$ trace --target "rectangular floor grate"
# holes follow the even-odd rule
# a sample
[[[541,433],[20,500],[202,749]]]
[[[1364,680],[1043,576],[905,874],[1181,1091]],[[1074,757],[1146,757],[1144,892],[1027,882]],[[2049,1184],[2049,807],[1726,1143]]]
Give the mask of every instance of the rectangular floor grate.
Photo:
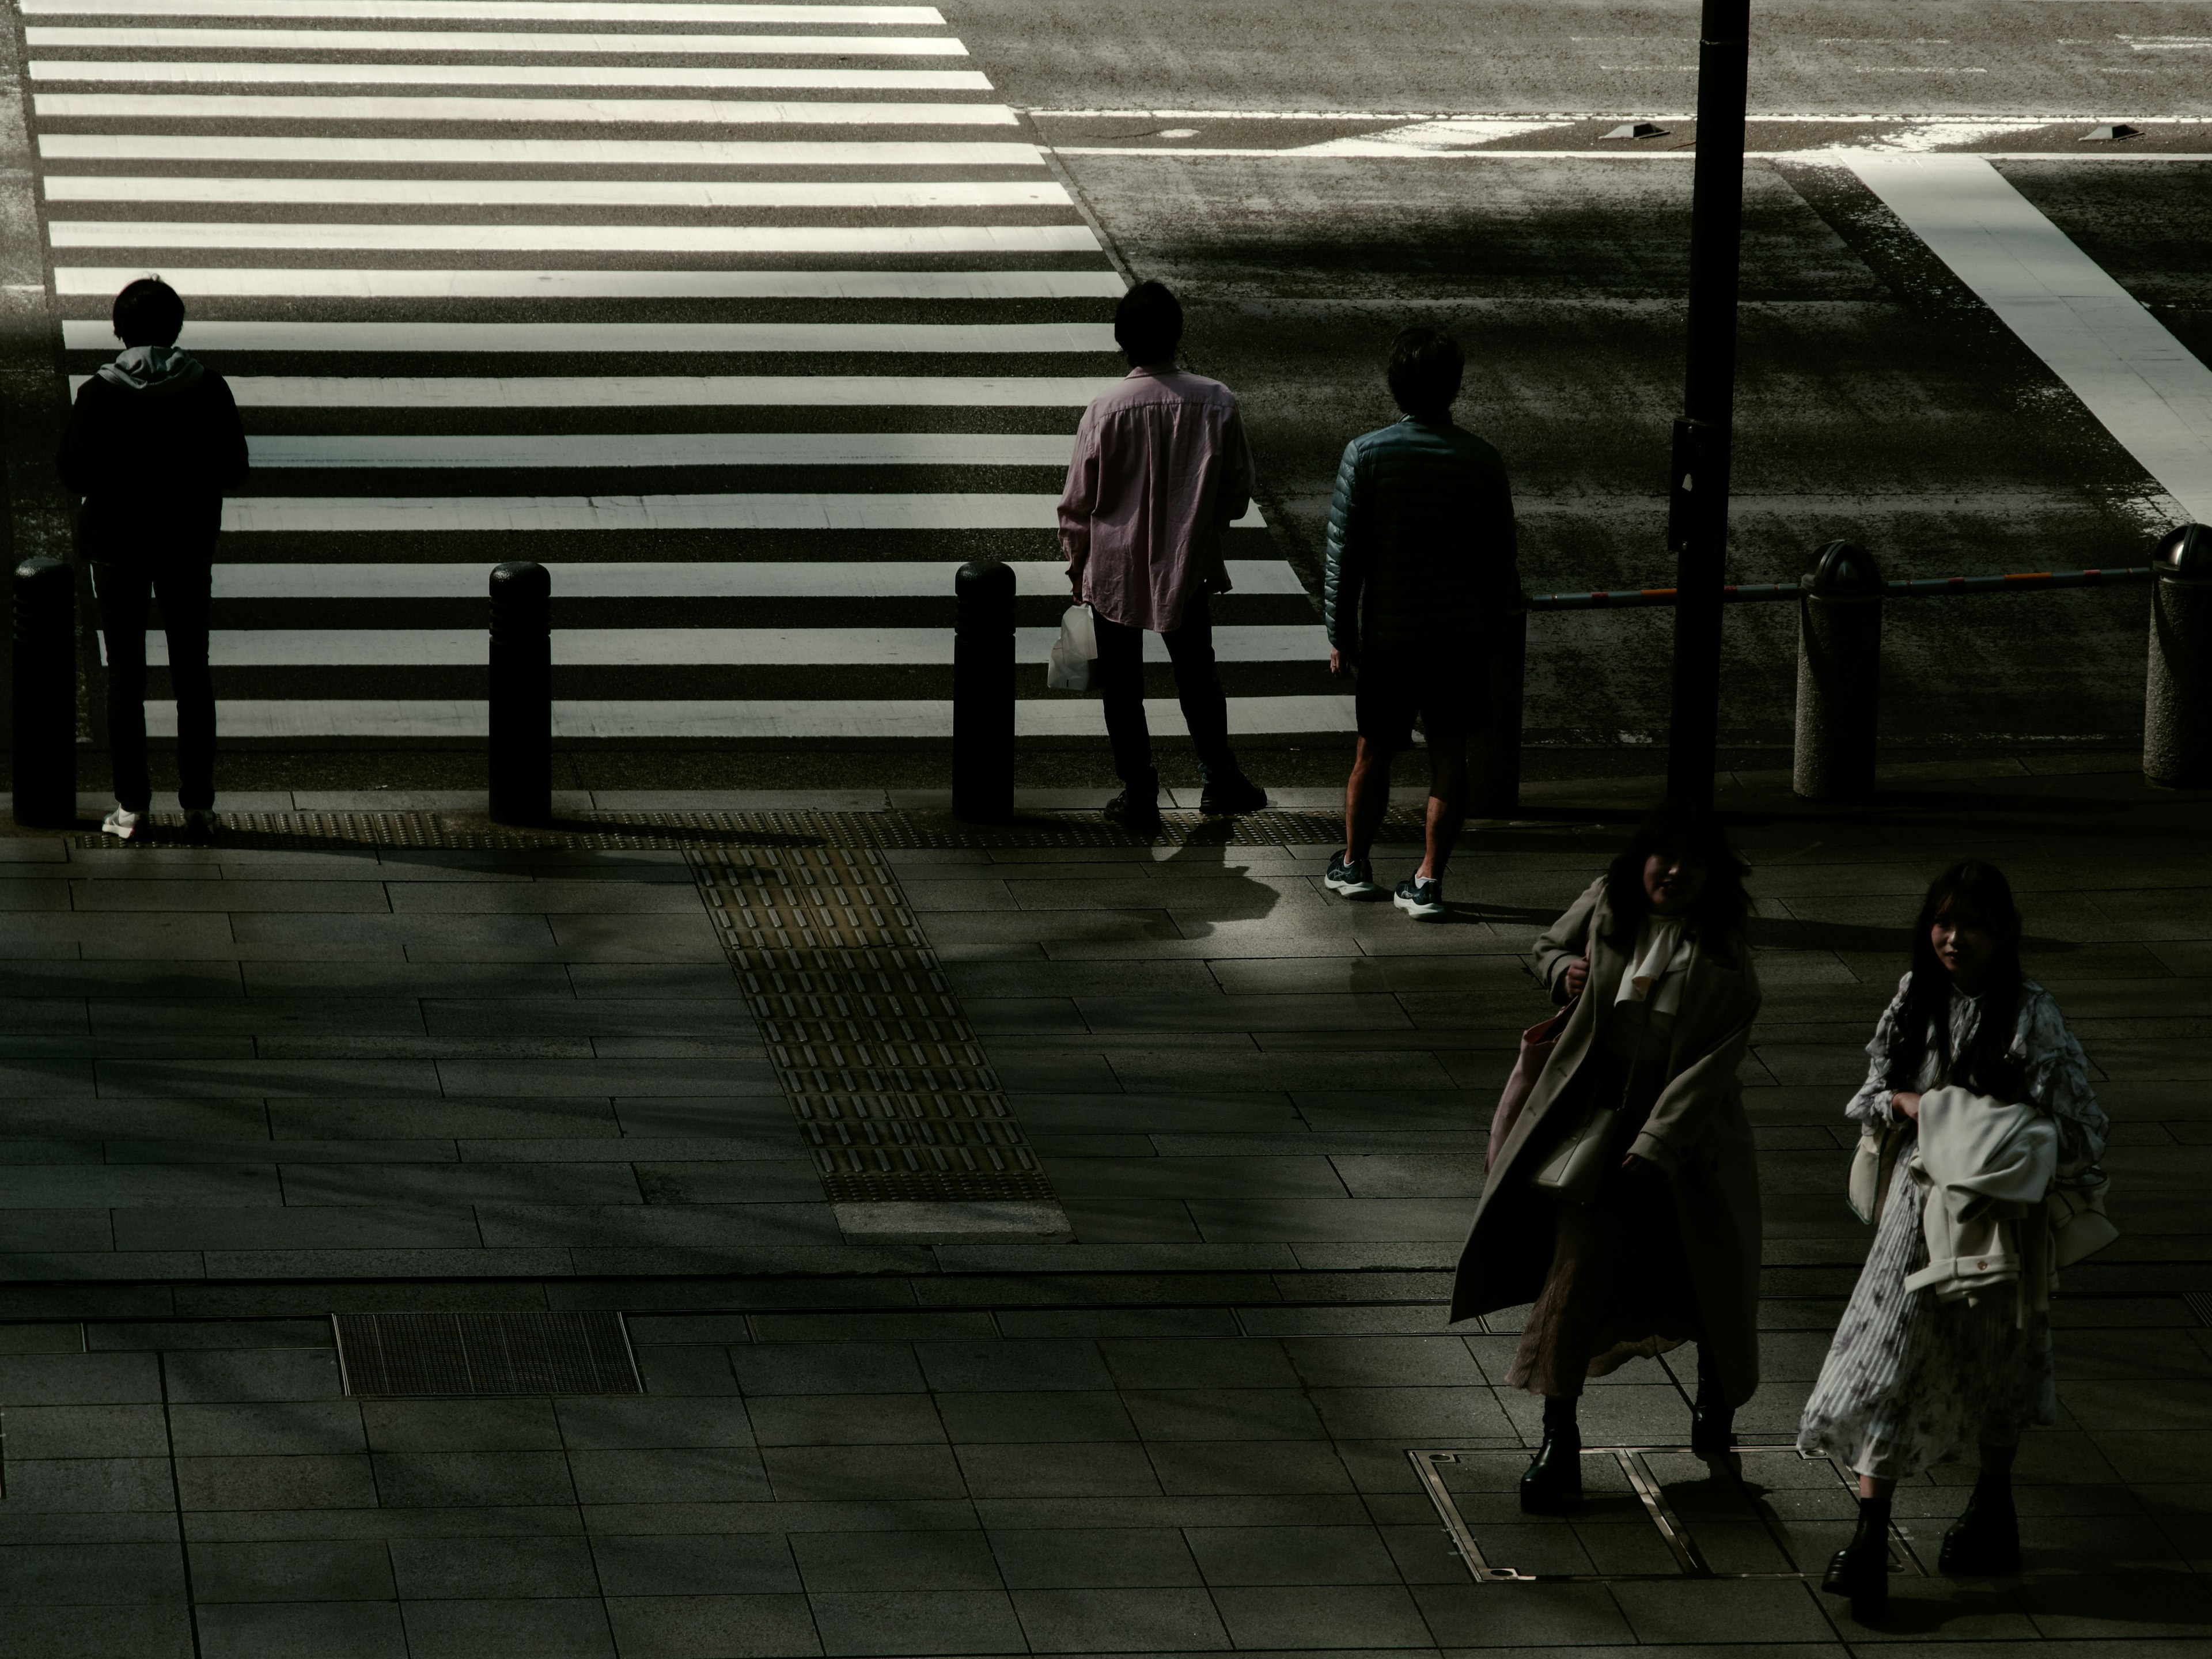
[[[349,1396],[417,1396],[641,1394],[644,1392],[621,1313],[620,1312],[381,1313],[333,1315],[343,1389]]]
[[[885,859],[874,848],[694,848],[690,858],[718,934],[732,959],[788,1100],[803,1127],[827,1194],[834,1201],[930,1200],[1051,1201],[1051,1189]]]

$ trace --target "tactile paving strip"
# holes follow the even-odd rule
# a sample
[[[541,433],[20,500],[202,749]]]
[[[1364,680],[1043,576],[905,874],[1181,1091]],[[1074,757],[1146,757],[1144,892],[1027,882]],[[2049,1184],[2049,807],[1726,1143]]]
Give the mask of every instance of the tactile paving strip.
[[[1049,1186],[900,890],[894,870],[876,848],[692,848],[688,857],[720,939],[733,961],[783,1087],[808,1139],[825,1191],[833,1201],[912,1200],[1051,1200]]]
[[[352,847],[434,850],[651,850],[737,842],[746,844],[926,849],[1211,845],[1229,847],[1340,845],[1343,823],[1340,814],[1271,810],[1234,818],[1206,817],[1190,811],[1165,812],[1161,833],[1144,844],[1089,812],[1036,813],[1006,825],[976,825],[945,817],[895,811],[697,811],[582,812],[543,830],[503,826],[462,815],[419,811],[358,812],[221,813],[223,846],[296,851]],[[185,839],[181,816],[155,815],[149,841],[125,845],[98,833],[76,833],[71,843],[79,849],[137,850],[143,846],[175,846]],[[1400,807],[1386,815],[1384,837],[1419,841],[1424,827],[1420,812]]]

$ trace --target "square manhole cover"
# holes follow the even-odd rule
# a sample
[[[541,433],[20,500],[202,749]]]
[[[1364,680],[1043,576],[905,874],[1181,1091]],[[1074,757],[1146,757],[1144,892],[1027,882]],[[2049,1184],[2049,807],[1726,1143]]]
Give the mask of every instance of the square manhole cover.
[[[338,1314],[333,1316],[344,1393],[352,1396],[428,1396],[639,1394],[644,1392],[621,1313],[615,1312],[435,1313]]]

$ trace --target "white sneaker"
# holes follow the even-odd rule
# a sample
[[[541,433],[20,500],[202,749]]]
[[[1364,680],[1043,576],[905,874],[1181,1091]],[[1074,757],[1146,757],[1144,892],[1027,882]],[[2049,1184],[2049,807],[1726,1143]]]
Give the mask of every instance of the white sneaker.
[[[215,812],[210,809],[191,809],[185,813],[185,830],[187,840],[202,844],[213,843],[217,838],[221,826]]]
[[[123,808],[119,805],[106,816],[102,825],[103,833],[126,842],[138,839],[147,828],[149,816],[146,813],[131,811]]]
[[[1417,874],[1409,877],[1398,886],[1394,896],[1394,903],[1416,920],[1432,920],[1446,915],[1441,878],[1423,878]]]

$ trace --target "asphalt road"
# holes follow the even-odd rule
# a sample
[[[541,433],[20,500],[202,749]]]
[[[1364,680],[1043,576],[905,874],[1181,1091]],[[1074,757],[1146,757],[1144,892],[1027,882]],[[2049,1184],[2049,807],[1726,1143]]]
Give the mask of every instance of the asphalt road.
[[[771,23],[720,9],[574,21],[386,6],[360,20],[214,11],[133,33],[117,1],[48,0],[16,37],[39,187],[46,314],[10,289],[10,466],[20,550],[58,536],[41,457],[63,381],[97,363],[109,279],[158,266],[187,289],[208,359],[265,394],[249,413],[265,465],[230,546],[250,566],[223,600],[228,731],[282,746],[467,744],[477,684],[477,583],[493,558],[531,556],[607,567],[559,583],[565,731],[609,747],[772,745],[757,762],[626,761],[623,775],[773,781],[874,769],[917,781],[935,763],[896,752],[942,726],[950,605],[929,586],[976,551],[1029,562],[1022,619],[1036,657],[1053,617],[1048,502],[1082,387],[1115,368],[1098,327],[1119,269],[1171,282],[1191,306],[1190,362],[1239,390],[1261,458],[1264,528],[1246,528],[1230,684],[1247,737],[1291,781],[1332,769],[1344,713],[1315,663],[1310,589],[1335,457],[1347,436],[1391,417],[1378,363],[1391,332],[1414,319],[1451,326],[1471,353],[1462,420],[1497,441],[1514,470],[1532,591],[1663,584],[1663,450],[1680,382],[1696,6],[954,3],[942,20]],[[2135,563],[2178,509],[2159,477],[1852,168],[1869,151],[1982,152],[2014,191],[2202,358],[2210,351],[2204,264],[2212,157],[2212,12],[2201,4],[1761,5],[1755,16],[1732,579],[1793,577],[1822,541],[1858,539],[1896,576]],[[1896,755],[2057,743],[2126,747],[2139,734],[2145,595],[2138,589],[1892,605],[1884,731]],[[1532,635],[1528,731],[1539,774],[1644,769],[1664,733],[1668,618],[1650,611],[1540,617]],[[1790,609],[1731,611],[1723,720],[1731,759],[1786,746],[1795,659]],[[1042,696],[1025,694],[1030,776],[1103,779],[1094,708]],[[878,144],[835,163],[749,147],[793,138]],[[2092,121],[2142,125],[2124,145],[2081,143]],[[1636,144],[1601,137],[1627,117],[1667,129]],[[1030,141],[1048,153],[958,151],[928,145]],[[507,29],[519,43],[429,38]]]

